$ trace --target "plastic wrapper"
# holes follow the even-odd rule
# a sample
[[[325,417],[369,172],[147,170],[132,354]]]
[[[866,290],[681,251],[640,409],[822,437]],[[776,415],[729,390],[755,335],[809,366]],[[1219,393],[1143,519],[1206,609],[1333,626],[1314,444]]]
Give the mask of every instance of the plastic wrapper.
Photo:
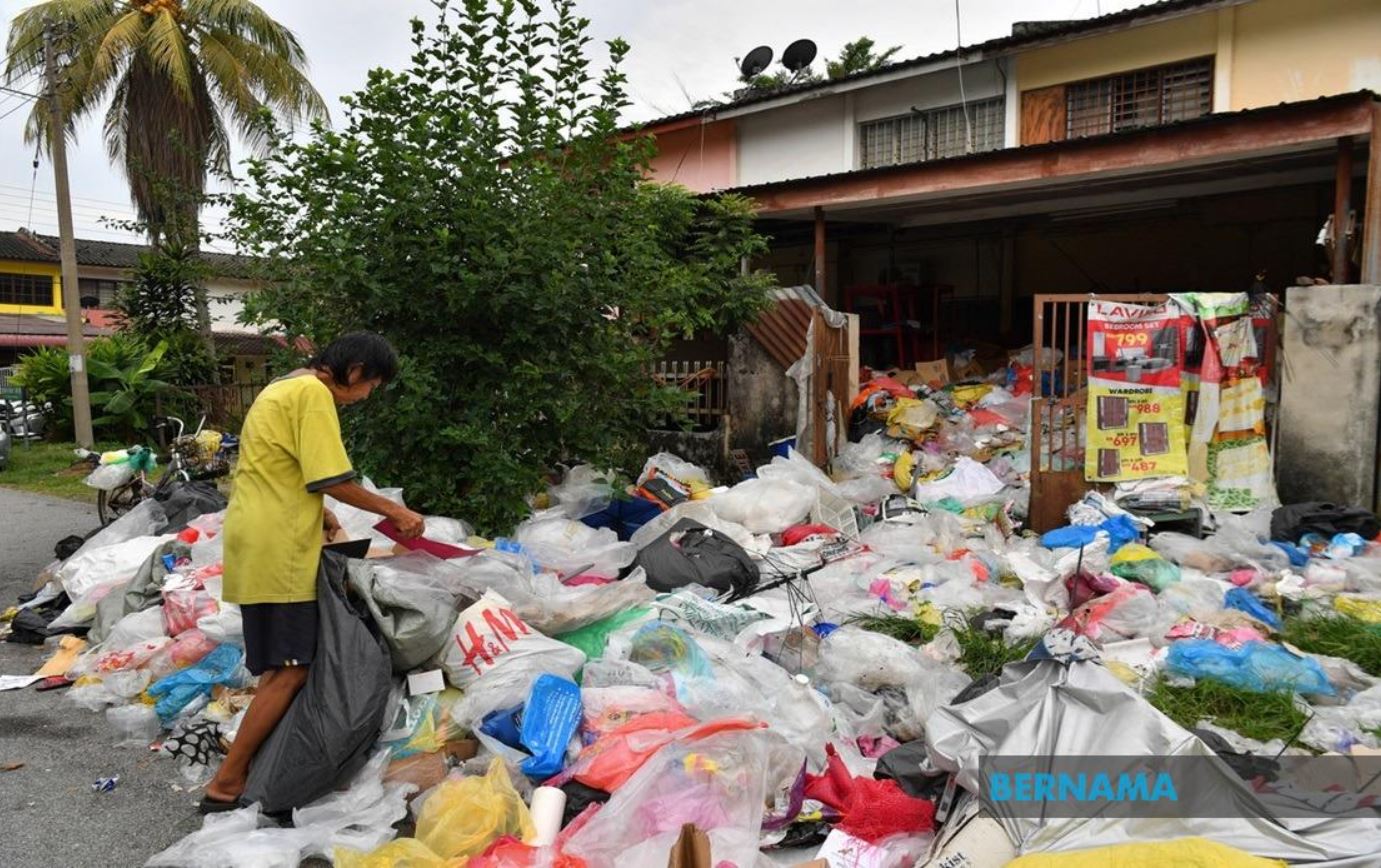
[[[119,594],[123,592],[124,583],[116,582],[97,585],[75,600],[52,621],[47,625],[51,634],[55,634],[87,624],[95,617],[99,602],[113,592]]]
[[[1113,574],[1127,580],[1136,581],[1159,592],[1179,581],[1181,576],[1179,567],[1169,561],[1152,549],[1137,543],[1129,543],[1122,546],[1110,559],[1110,569]]]
[[[1226,573],[1237,565],[1238,559],[1230,550],[1212,539],[1202,540],[1189,535],[1172,532],[1163,532],[1152,535],[1149,547],[1171,562],[1207,573]]]
[[[637,480],[637,485],[642,485],[655,474],[668,477],[695,491],[708,490],[712,485],[707,473],[700,467],[671,453],[661,452],[648,458]]]
[[[244,639],[243,625],[240,607],[232,603],[220,602],[218,611],[201,617],[197,620],[196,628],[211,640],[221,644],[227,643],[243,647]]]
[[[611,635],[622,630],[630,625],[640,624],[652,617],[652,610],[645,606],[635,606],[569,632],[557,634],[555,638],[580,650],[591,661],[603,656]]]
[[[1349,753],[1355,745],[1373,749],[1381,748],[1381,739],[1377,736],[1381,727],[1381,684],[1356,693],[1345,706],[1316,706],[1300,737],[1301,742],[1317,750]]]
[[[750,625],[768,618],[766,613],[739,605],[723,604],[705,599],[691,590],[684,588],[674,593],[660,597],[652,605],[659,619],[684,626],[686,629],[731,642]]]
[[[692,501],[677,505],[650,520],[631,535],[629,541],[640,550],[657,540],[683,518],[688,518],[722,533],[748,551],[759,551],[753,533],[740,524],[722,519],[715,510],[710,501]]]
[[[164,645],[146,661],[145,665],[154,679],[162,678],[182,669],[195,665],[218,647],[218,643],[197,629],[193,629],[184,632],[170,642]]]
[[[612,659],[590,660],[582,671],[582,684],[584,688],[633,687],[660,688],[662,682],[658,675],[646,667],[632,661]]]
[[[158,737],[163,728],[154,707],[139,703],[114,707],[106,710],[105,715],[107,722],[120,736],[120,744],[138,744],[147,745]]]
[[[884,474],[884,467],[881,463],[884,453],[907,446],[889,448],[889,442],[879,433],[866,434],[860,441],[847,443],[834,459],[832,465],[835,471],[846,478],[880,476]]]
[[[602,472],[589,465],[580,465],[567,470],[561,483],[548,489],[551,501],[568,519],[578,520],[602,510],[610,504],[613,498],[612,472],[606,471]]]
[[[526,804],[513,787],[502,760],[494,759],[483,776],[448,778],[427,794],[417,819],[416,838],[435,854],[445,860],[478,855],[501,836],[512,836],[522,841],[535,833]]]
[[[460,697],[459,691],[449,688],[439,693],[407,697],[399,695],[380,735],[381,746],[387,747],[391,759],[401,759],[421,753],[431,753],[443,749],[447,742],[463,737],[466,728],[455,721],[452,714],[454,704]]]
[[[922,504],[953,498],[963,504],[979,501],[999,493],[1005,486],[991,471],[967,456],[959,456],[948,474],[940,478],[916,483],[913,495]]]
[[[632,563],[638,551],[632,543],[619,541],[616,532],[607,528],[591,528],[580,522],[562,518],[533,519],[520,525],[514,532],[514,537],[543,568],[569,576],[585,574],[613,577]]]
[[[162,593],[163,604],[164,626],[168,635],[176,637],[180,634],[195,628],[199,619],[212,615],[220,609],[216,600],[209,592],[202,590],[169,590]]]
[[[641,715],[656,713],[683,713],[684,709],[672,698],[655,687],[624,686],[592,687],[586,685],[581,692],[584,731],[597,737],[608,734]]]
[[[206,816],[201,828],[150,859],[146,865],[167,868],[294,868],[310,857],[328,858],[341,850],[370,853],[395,837],[394,824],[407,815],[406,797],[414,789],[409,785],[386,785],[381,782],[385,755],[381,753],[357,775],[346,790],[331,793],[294,813],[291,827],[284,827],[262,814],[258,805]]]
[[[655,673],[668,672],[679,678],[704,678],[712,675],[711,663],[698,643],[685,631],[664,622],[652,622],[641,627],[633,638],[630,661],[640,664]]]
[[[859,540],[871,550],[912,564],[931,564],[940,562],[943,558],[936,551],[934,547],[936,536],[929,524],[892,522],[877,522],[861,534]]]
[[[380,561],[351,560],[347,568],[348,583],[352,591],[363,603],[389,647],[394,670],[401,673],[415,668],[437,653],[451,633],[458,601],[463,600],[467,606],[479,595],[467,592],[462,580],[463,570],[460,566],[423,552],[410,552],[404,555]]]
[[[1167,670],[1173,674],[1186,677],[1210,679],[1242,689],[1257,692],[1289,691],[1304,694],[1332,695],[1335,691],[1319,664],[1310,658],[1296,656],[1281,646],[1262,642],[1249,642],[1236,649],[1229,648],[1210,640],[1187,639],[1171,644],[1166,660]]]
[[[667,747],[619,789],[601,811],[567,843],[566,851],[592,865],[637,868],[664,863],[684,824],[692,823],[708,836],[715,863],[747,866],[756,864],[765,801],[777,782],[767,780],[769,758],[765,735],[756,732],[730,731],[688,743],[680,741]]]
[[[414,838],[398,838],[368,852],[363,852],[348,848],[338,848],[334,851],[333,864],[336,868],[450,868],[453,863],[438,856],[422,842]]]
[[[916,675],[917,669],[925,665],[923,659],[916,650],[900,641],[881,634],[845,625],[833,631],[822,641],[817,675],[822,681],[847,683],[871,692],[884,687],[903,687]]]
[[[789,479],[747,479],[726,492],[713,497],[709,502],[721,519],[741,525],[754,534],[777,533],[803,521],[809,514],[816,501],[816,490]]]

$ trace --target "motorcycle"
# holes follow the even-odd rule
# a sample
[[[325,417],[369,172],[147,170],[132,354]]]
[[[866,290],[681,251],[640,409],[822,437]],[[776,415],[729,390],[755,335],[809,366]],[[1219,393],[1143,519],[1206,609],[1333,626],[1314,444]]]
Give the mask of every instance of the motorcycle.
[[[40,440],[46,430],[47,414],[51,409],[51,404],[40,405],[32,402],[23,402],[0,399],[0,426],[7,429],[12,439]]]

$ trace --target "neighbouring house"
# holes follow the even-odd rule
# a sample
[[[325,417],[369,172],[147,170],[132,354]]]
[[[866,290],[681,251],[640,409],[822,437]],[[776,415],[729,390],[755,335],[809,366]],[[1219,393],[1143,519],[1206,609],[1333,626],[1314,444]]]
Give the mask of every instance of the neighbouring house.
[[[650,176],[701,192],[732,191],[754,198],[772,250],[753,265],[774,270],[783,286],[809,284],[829,305],[861,316],[860,355],[865,366],[907,366],[968,348],[997,358],[1026,345],[1058,349],[1072,363],[1046,374],[1069,379],[1058,392],[1079,391],[1086,301],[1091,293],[1121,297],[1191,291],[1285,291],[1304,276],[1341,284],[1381,284],[1381,102],[1381,4],[1372,0],[1168,0],[1085,20],[1017,24],[1008,37],[895,63],[839,80],[803,84],[647,123],[660,148]],[[1375,418],[1357,449],[1375,463]],[[1381,396],[1367,394],[1361,406],[1373,418]],[[729,436],[731,446],[763,447]]]
[[[45,345],[65,345],[66,337],[58,238],[22,230],[0,233],[0,366],[11,364],[27,349]],[[261,382],[265,380],[267,362],[274,349],[273,340],[237,323],[246,293],[255,289],[249,257],[205,251],[202,255],[212,271],[207,287],[213,333],[222,362],[224,382]],[[140,254],[148,251],[145,245],[83,239],[76,239],[80,301],[83,313],[83,329],[87,339],[109,333],[114,329],[110,309],[120,288],[130,282]]]

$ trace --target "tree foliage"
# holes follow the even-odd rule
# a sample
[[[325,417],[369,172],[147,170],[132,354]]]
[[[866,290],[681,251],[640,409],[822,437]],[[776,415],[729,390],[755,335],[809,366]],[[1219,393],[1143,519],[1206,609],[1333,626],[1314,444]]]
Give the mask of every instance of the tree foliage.
[[[136,211],[157,240],[186,204],[167,200],[152,181],[165,178],[199,194],[204,190],[209,170],[230,171],[230,129],[252,143],[262,143],[266,134],[265,113],[290,122],[326,115],[325,103],[305,77],[306,56],[293,34],[249,0],[46,0],[22,10],[12,21],[7,44],[6,79],[12,85],[44,69],[45,29],[51,27],[58,46],[69,56],[59,92],[71,136],[79,122],[109,100],[102,130],[110,159],[126,170]],[[25,129],[26,141],[49,142],[53,136],[46,99],[36,100]],[[195,213],[182,216],[182,225],[195,224]]]
[[[846,44],[841,50],[837,58],[826,62],[826,75],[828,79],[835,80],[859,73],[873,70],[885,65],[902,50],[901,46],[894,45],[880,52],[874,51],[876,44],[872,38],[864,36]]]
[[[165,345],[162,373],[173,384],[187,386],[214,383],[218,375],[216,355],[198,332],[198,297],[204,294],[204,285],[210,274],[210,268],[194,246],[173,237],[161,241],[148,251],[141,253],[130,284],[122,290],[114,302],[121,331],[137,335],[149,346]]]
[[[278,140],[269,157],[250,166],[251,191],[236,198],[230,223],[242,249],[263,257],[270,286],[250,300],[250,318],[321,343],[349,330],[370,329],[390,338],[401,356],[401,378],[359,408],[342,412],[356,464],[388,485],[403,485],[415,507],[469,518],[488,531],[507,531],[554,462],[579,458],[605,466],[639,466],[647,421],[684,407],[684,393],[655,386],[649,370],[673,338],[731,327],[760,310],[770,278],[739,271],[742,259],[765,250],[749,203],[740,197],[698,198],[678,187],[644,184],[653,142],[621,131],[618,114],[626,104],[622,41],[609,43],[610,66],[601,73],[590,66],[587,21],[575,15],[573,0],[553,0],[546,10],[534,0],[438,2],[439,18],[431,28],[414,21],[412,63],[403,71],[373,70],[364,89],[348,99],[344,129],[335,132],[318,125],[308,141]]]

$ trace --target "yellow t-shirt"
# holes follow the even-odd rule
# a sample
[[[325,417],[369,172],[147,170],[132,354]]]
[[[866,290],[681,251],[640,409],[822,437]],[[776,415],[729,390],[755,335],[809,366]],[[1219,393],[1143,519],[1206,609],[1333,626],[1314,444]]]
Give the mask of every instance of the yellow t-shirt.
[[[239,457],[224,526],[223,599],[239,604],[304,602],[316,599],[316,580],[322,544],[323,489],[355,476],[343,444],[335,405],[329,390],[316,376],[304,375],[272,382],[255,400],[242,427]]]

